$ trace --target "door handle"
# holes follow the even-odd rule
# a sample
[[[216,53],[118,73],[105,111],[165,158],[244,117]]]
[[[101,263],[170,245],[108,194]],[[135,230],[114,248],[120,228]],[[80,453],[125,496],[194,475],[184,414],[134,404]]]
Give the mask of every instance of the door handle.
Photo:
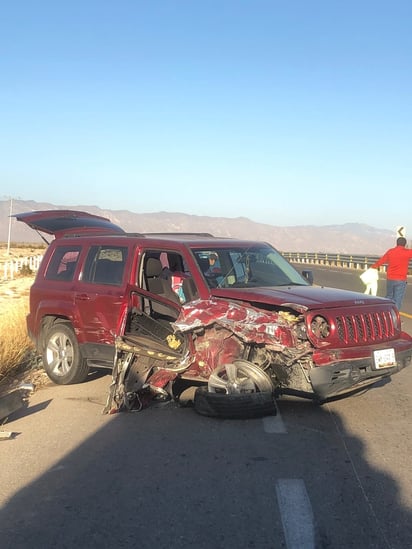
[[[76,300],[87,301],[91,299],[89,295],[84,293],[82,294],[76,294],[75,297]]]

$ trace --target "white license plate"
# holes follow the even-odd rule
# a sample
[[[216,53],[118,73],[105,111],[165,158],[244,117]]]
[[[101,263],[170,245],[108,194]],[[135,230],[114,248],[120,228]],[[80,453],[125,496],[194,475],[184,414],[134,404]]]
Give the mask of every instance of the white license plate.
[[[379,369],[388,368],[396,366],[396,361],[395,352],[393,348],[388,348],[390,349],[386,349],[374,351],[374,359],[375,369]]]

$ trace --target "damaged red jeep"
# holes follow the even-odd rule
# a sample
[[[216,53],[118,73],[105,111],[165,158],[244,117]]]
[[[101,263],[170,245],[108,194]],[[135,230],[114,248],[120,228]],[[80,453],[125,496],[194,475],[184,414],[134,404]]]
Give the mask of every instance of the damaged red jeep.
[[[322,401],[354,390],[396,373],[411,362],[412,338],[402,330],[398,311],[391,301],[373,296],[312,285],[309,272],[300,274],[268,243],[214,237],[209,234],[129,234],[103,217],[69,210],[16,213],[16,218],[36,230],[55,236],[45,254],[30,293],[30,312],[27,318],[28,332],[42,357],[44,368],[51,379],[60,385],[86,381],[90,367],[108,365],[114,370],[105,411],[139,410],[155,399],[173,399],[182,403],[190,401],[199,413],[210,416],[247,417],[276,413],[275,398],[286,394]]]

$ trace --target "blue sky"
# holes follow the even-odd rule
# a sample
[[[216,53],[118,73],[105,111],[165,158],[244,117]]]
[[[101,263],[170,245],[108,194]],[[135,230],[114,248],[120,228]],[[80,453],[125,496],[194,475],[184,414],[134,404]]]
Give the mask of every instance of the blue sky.
[[[0,200],[8,196],[65,206],[95,205],[105,209],[126,209],[136,212],[168,211],[210,216],[243,217],[280,226],[337,224],[358,222],[389,230],[404,224],[411,235],[412,113],[412,1],[221,0],[105,0],[35,1],[2,2],[0,26]]]

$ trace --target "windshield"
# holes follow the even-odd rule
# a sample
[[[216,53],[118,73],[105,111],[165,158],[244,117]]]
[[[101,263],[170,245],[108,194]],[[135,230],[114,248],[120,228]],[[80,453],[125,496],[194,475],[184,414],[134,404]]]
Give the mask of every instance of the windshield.
[[[192,250],[199,266],[210,288],[232,288],[266,287],[290,285],[310,285],[307,281],[286,261],[280,253],[270,246],[264,244],[260,246],[212,248],[197,250]]]

